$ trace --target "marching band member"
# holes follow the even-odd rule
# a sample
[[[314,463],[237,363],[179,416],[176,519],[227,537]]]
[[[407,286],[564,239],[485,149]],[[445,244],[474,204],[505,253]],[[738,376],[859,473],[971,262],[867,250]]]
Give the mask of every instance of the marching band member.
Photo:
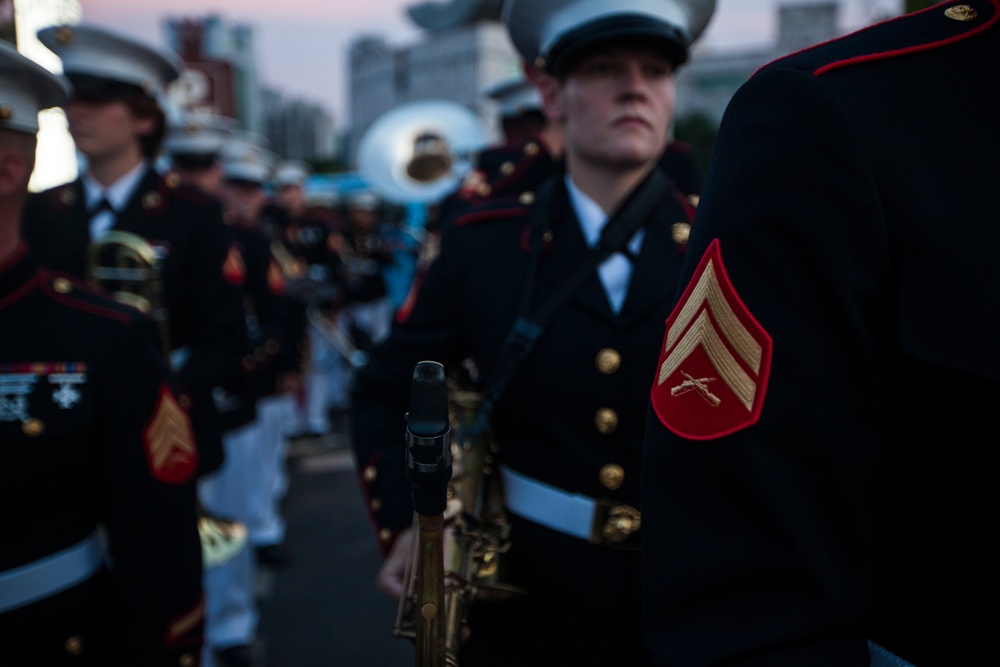
[[[76,181],[32,196],[26,204],[23,233],[39,260],[48,267],[82,278],[86,273],[88,246],[112,231],[130,232],[150,246],[162,281],[168,345],[178,378],[181,405],[190,411],[198,442],[201,474],[217,469],[222,463],[221,421],[213,403],[212,392],[239,364],[245,332],[239,289],[223,277],[228,247],[219,204],[206,194],[159,175],[152,167],[165,132],[164,113],[156,98],[179,73],[177,56],[101,28],[82,25],[48,27],[39,32],[39,39],[62,59],[64,72],[74,89],[65,107],[70,131],[79,152],[86,158],[87,168]]]
[[[486,382],[487,401],[498,396],[492,419],[513,543],[502,557],[509,583],[527,590],[526,598],[472,604],[470,637],[461,650],[462,665],[649,664],[641,635],[639,561],[639,467],[649,378],[686,247],[674,236],[691,221],[683,198],[657,166],[674,112],[676,71],[713,13],[714,2],[689,0],[515,1],[505,6],[505,22],[522,57],[543,67],[538,83],[547,115],[563,127],[566,166],[533,192],[482,204],[456,220],[443,239],[441,254],[417,286],[411,309],[400,313],[392,333],[359,377],[353,414],[354,444],[365,494],[386,560],[378,579],[382,590],[398,596],[410,541],[412,508],[402,449],[411,373],[419,360],[434,359],[450,367],[470,355]]]
[[[0,665],[46,665],[189,667],[199,664],[202,620],[201,551],[195,520],[194,478],[198,458],[191,425],[171,385],[156,324],[137,311],[96,293],[76,279],[41,267],[32,251],[21,241],[18,227],[34,161],[38,110],[65,103],[66,89],[62,81],[0,41],[0,429],[5,461],[0,470],[0,501],[5,509],[0,536]],[[31,227],[35,221],[29,213],[24,223]]]
[[[995,0],[941,3],[779,59],[759,70],[736,94],[725,114],[683,271],[684,290],[665,330],[654,377],[644,459],[644,596],[649,645],[658,665],[897,667],[995,664],[999,651],[998,567],[1000,455],[993,416],[1000,401],[1000,362],[994,333],[1000,320],[1000,242],[995,81],[1000,80],[1000,4]]]

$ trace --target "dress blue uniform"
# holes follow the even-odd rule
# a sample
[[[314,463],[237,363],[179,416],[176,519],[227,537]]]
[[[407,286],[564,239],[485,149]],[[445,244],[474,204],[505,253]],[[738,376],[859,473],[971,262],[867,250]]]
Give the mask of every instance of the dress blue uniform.
[[[666,315],[685,248],[672,239],[672,224],[689,219],[678,195],[645,222],[645,235],[623,307],[615,314],[596,271],[550,325],[497,407],[493,424],[502,462],[510,469],[566,492],[638,507],[640,454],[648,370],[655,361],[661,324]],[[411,524],[412,507],[402,451],[410,377],[418,360],[436,359],[451,367],[470,355],[485,378],[492,372],[516,315],[530,260],[526,239],[530,208],[523,198],[491,201],[457,220],[443,241],[442,254],[421,279],[413,306],[359,376],[353,412],[354,443],[364,488],[383,547],[388,547],[397,532]],[[476,664],[486,664],[484,653],[501,664],[531,645],[534,659],[579,664],[591,659],[597,664],[641,664],[643,652],[639,631],[638,550],[588,543],[588,535],[575,538],[513,514],[513,547],[504,557],[511,583],[528,588],[529,600],[474,607],[473,632],[467,649],[474,651]],[[544,297],[589,250],[565,189],[560,171],[549,215],[553,222],[551,243],[542,251],[535,292]],[[574,641],[579,635],[595,638],[595,643]]]
[[[682,283],[688,286],[671,316],[654,379],[644,464],[644,593],[649,646],[661,665],[870,665],[868,640],[919,666],[993,664],[1000,649],[998,555],[998,453],[993,415],[1000,404],[1000,364],[993,333],[1000,318],[1000,228],[997,224],[1000,128],[994,120],[1000,76],[1000,3],[995,0],[947,2],[798,53],[765,66],[736,94],[725,116],[689,247]]]
[[[149,241],[163,259],[162,272],[164,303],[169,314],[169,339],[174,350],[185,349],[186,360],[178,373],[179,387],[192,414],[202,455],[201,472],[206,473],[220,466],[222,423],[212,401],[212,389],[222,384],[241,361],[245,334],[240,290],[223,277],[228,245],[219,205],[209,196],[147,169],[125,208],[117,214],[113,229],[134,233]],[[79,180],[31,196],[26,204],[22,232],[38,260],[51,269],[81,278],[86,274],[87,247],[91,241],[83,185]]]
[[[38,110],[64,103],[68,91],[65,82],[0,42],[0,158],[5,166],[0,221],[0,449],[4,456],[0,480],[0,664],[24,666],[197,665],[202,620],[200,543],[196,532],[193,484],[198,459],[189,423],[170,386],[156,325],[136,311],[97,295],[71,279],[41,268],[18,237],[19,215],[34,155]]]
[[[7,458],[0,474],[0,503],[5,509],[0,540],[0,665],[112,665],[189,666],[197,664],[202,625],[201,548],[196,528],[193,478],[198,462],[189,421],[168,383],[156,325],[136,311],[95,294],[77,282],[42,269],[23,247],[0,267],[0,440]],[[32,569],[43,589],[16,601]]]

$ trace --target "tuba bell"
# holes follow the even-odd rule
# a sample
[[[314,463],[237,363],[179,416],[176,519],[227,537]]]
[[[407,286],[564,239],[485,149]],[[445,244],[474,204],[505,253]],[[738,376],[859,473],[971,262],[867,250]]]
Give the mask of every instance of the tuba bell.
[[[170,354],[169,315],[165,305],[162,278],[162,259],[147,240],[134,233],[115,230],[94,241],[88,246],[86,278],[88,283],[109,292],[116,301],[132,307],[149,316],[156,322],[160,330],[166,365],[173,370]],[[233,558],[246,546],[248,539],[247,529],[243,524],[210,516],[199,503],[197,525],[202,548],[203,564],[206,569],[224,564]]]
[[[489,142],[482,121],[471,110],[457,103],[439,100],[430,100],[405,104],[389,111],[378,118],[364,134],[359,144],[357,156],[358,169],[373,191],[385,200],[398,204],[436,202],[458,187],[466,173],[471,169],[473,156]]]

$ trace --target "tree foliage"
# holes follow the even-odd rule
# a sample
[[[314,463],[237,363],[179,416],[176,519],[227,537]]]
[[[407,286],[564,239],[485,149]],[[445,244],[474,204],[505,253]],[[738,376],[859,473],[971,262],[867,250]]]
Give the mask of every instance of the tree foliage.
[[[714,147],[718,131],[718,125],[710,116],[701,112],[692,112],[677,119],[674,129],[674,138],[691,146],[695,154],[698,166],[702,174],[707,173],[708,167]]]

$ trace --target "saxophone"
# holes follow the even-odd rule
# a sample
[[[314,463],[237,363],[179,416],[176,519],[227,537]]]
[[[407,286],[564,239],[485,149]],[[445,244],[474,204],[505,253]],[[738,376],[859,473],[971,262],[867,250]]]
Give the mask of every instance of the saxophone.
[[[130,306],[151,317],[156,323],[160,331],[166,365],[172,368],[170,353],[169,315],[164,302],[162,278],[162,260],[148,241],[137,234],[117,230],[109,232],[100,239],[92,242],[87,249],[87,283],[110,292],[116,301]],[[245,546],[248,540],[247,528],[241,523],[210,516],[198,502],[197,524],[202,550],[204,568],[209,568],[224,564],[236,556]]]
[[[447,486],[445,510],[438,524],[430,521],[434,518],[417,514],[411,548],[404,575],[404,588],[393,629],[394,636],[412,639],[417,647],[417,666],[422,667],[458,667],[458,652],[465,635],[470,605],[477,600],[499,600],[524,593],[519,588],[503,583],[501,557],[511,546],[511,528],[504,513],[495,460],[497,449],[491,432],[475,429],[482,397],[480,393],[461,388],[453,380],[449,382],[448,403],[452,436],[450,446],[451,479]],[[426,631],[422,627],[428,606],[444,612],[443,622]],[[439,539],[443,545],[439,550],[434,541]]]

